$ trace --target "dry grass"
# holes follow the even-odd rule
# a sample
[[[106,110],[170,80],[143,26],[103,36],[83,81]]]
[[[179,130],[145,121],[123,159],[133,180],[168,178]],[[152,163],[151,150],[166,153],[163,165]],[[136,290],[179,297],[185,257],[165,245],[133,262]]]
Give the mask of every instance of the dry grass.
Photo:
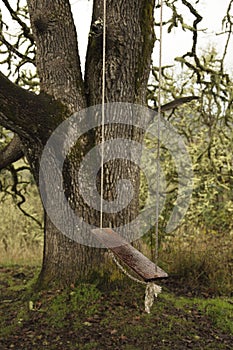
[[[184,231],[181,228],[174,237],[167,238],[163,245],[160,259],[167,265],[167,269],[170,273],[178,276],[187,285],[192,289],[196,289],[200,286],[205,289],[207,293],[219,295],[227,295],[232,296],[233,286],[233,247],[232,242],[233,234],[231,233],[223,235],[219,235],[215,232],[210,232],[206,233],[199,229],[193,229],[192,234],[187,234],[188,230],[184,235]]]
[[[11,198],[4,200],[0,197],[0,264],[41,264],[43,245],[43,234],[42,230],[38,225],[38,224],[31,219],[27,217],[16,207]],[[39,220],[42,220],[42,210],[39,197],[35,195],[34,190],[32,190],[23,208],[34,217]]]

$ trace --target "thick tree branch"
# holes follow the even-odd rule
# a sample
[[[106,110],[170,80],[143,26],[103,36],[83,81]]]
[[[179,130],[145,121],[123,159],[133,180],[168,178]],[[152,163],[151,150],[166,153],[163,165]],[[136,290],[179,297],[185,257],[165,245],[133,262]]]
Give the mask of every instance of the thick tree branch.
[[[37,138],[42,141],[46,139],[48,136],[60,122],[64,119],[64,115],[68,114],[64,107],[59,103],[53,100],[50,96],[43,94],[37,95],[31,92],[25,90],[13,83],[0,72],[0,124],[18,134],[20,137],[28,139]]]
[[[23,147],[21,145],[20,138],[16,135],[15,135],[11,142],[4,148],[1,150],[0,151],[0,170],[10,165],[14,162],[18,160],[23,157],[24,154],[21,147]]]

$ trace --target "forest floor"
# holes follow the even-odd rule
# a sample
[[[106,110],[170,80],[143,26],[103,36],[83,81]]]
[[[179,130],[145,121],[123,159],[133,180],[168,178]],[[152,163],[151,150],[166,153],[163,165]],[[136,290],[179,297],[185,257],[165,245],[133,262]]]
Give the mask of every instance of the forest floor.
[[[110,349],[114,350],[121,349],[128,350],[175,349],[179,350],[188,349],[211,349],[215,350],[220,349],[229,350],[233,348],[233,298],[214,297],[205,292],[199,291],[192,291],[173,278],[162,281],[163,292],[154,303],[150,315],[144,312],[144,286],[130,283],[112,283],[111,289],[91,284],[72,285],[66,290],[50,290],[38,293],[32,293],[32,286],[38,274],[38,267],[24,266],[0,266],[1,323],[0,338],[0,349],[33,350],[51,349],[62,350],[84,350],[92,349],[101,350]]]

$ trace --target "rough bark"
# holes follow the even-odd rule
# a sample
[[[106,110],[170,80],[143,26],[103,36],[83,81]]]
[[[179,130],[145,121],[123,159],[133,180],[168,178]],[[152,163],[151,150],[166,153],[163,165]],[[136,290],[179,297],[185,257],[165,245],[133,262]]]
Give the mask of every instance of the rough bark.
[[[76,31],[70,6],[69,1],[65,0],[44,0],[40,1],[34,0],[28,0],[28,5],[32,29],[36,44],[37,50],[37,69],[40,80],[40,86],[41,90],[47,93],[63,103],[72,113],[86,107],[86,104],[83,87],[83,82],[80,64]]]
[[[105,94],[106,98],[106,102],[126,102],[146,104],[146,91],[150,68],[151,58],[154,42],[153,18],[154,0],[142,1],[144,0],[128,1],[121,0],[119,1],[107,1],[107,25],[106,42],[106,89]],[[85,84],[89,105],[94,105],[101,102],[101,89],[102,83],[101,79],[102,73],[102,35],[98,36],[90,36],[87,54]],[[93,15],[92,22],[95,22],[99,17],[103,19],[103,0],[94,2]]]
[[[146,89],[150,70],[151,56],[154,44],[153,15],[154,1],[126,1],[123,0],[119,1],[107,1],[107,7],[106,52],[106,64],[105,62],[106,77],[105,102],[128,102],[133,103],[146,104]],[[116,215],[108,215],[104,214],[103,221],[106,228],[110,222],[112,227],[121,225],[131,221],[137,215],[139,206],[138,199],[140,174],[138,167],[128,160],[116,160],[105,165],[104,194],[104,198],[108,200],[112,200],[116,199],[115,192],[117,182],[121,179],[129,179],[134,188],[134,197],[129,206]],[[93,105],[101,103],[102,73],[102,35],[96,36],[90,36],[87,54],[85,84],[87,94],[88,104]],[[130,139],[141,143],[143,136],[143,130],[137,129],[129,125],[115,124],[105,126],[105,140],[117,138]],[[95,22],[99,18],[103,18],[103,1],[94,1],[93,15],[92,22]],[[101,138],[101,131],[99,127],[96,132],[96,143],[100,142]],[[112,115],[113,119],[116,117]]]
[[[61,0],[49,1],[39,1],[29,0],[28,4],[32,28],[37,48],[37,67],[40,80],[41,92],[42,90],[67,107],[71,114],[86,107],[86,99],[84,91],[78,51],[77,37],[70,6],[69,1]],[[93,250],[72,241],[57,230],[45,213],[45,238],[43,267],[40,276],[39,283],[43,286],[53,282],[62,285],[72,283],[79,277],[88,273],[95,263],[95,254],[93,254]],[[76,202],[72,209],[82,206],[78,192],[74,185],[81,153],[85,152],[85,149],[90,140],[86,139],[82,145],[82,149],[78,149],[73,161],[67,161],[65,167],[66,168],[65,181],[66,193],[68,198],[74,197]]]

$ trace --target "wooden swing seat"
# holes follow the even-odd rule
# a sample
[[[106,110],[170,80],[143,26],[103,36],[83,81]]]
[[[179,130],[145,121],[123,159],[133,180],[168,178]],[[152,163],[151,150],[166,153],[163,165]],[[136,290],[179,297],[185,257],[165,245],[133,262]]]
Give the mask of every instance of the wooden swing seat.
[[[131,245],[125,240],[116,232],[109,228],[104,228],[102,229],[96,229],[92,230],[92,232],[98,241],[102,243],[105,247],[111,250],[124,264],[130,268],[147,283],[154,280],[168,277],[168,274],[159,267],[157,266],[139,251]]]

